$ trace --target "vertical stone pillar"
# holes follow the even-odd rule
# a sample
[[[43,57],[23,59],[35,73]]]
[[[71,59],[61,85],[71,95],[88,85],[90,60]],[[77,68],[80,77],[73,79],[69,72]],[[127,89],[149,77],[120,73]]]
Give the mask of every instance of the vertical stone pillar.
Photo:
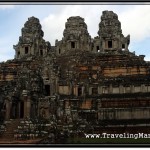
[[[67,42],[67,50],[71,49],[71,42]]]
[[[120,93],[124,93],[124,89],[123,85],[119,85],[119,91]]]
[[[92,87],[90,87],[89,90],[89,95],[92,95]]]
[[[6,100],[6,110],[5,119],[8,120],[10,119],[10,115],[11,103],[9,100]]]
[[[144,84],[142,84],[141,87],[141,92],[147,92]]]
[[[102,94],[102,86],[98,86],[98,94]]]
[[[82,91],[82,96],[85,95],[85,87],[83,86],[81,87]]]
[[[30,113],[31,105],[31,101],[29,96],[25,97],[24,98],[24,118],[30,117]]]
[[[128,51],[128,46],[126,42],[125,47],[125,51]]]
[[[31,104],[31,100],[30,97],[28,97],[26,105],[27,106],[26,111],[27,118],[28,117],[30,117]]]
[[[79,49],[79,42],[77,41],[78,42],[74,42],[76,43],[76,47],[74,48]]]
[[[69,95],[72,95],[73,93],[73,86],[71,82],[70,81],[69,91]]]
[[[21,110],[21,102],[18,103],[18,108],[17,117],[20,118]]]
[[[77,96],[78,96],[78,86],[76,84],[74,87],[74,95]]]
[[[27,106],[27,96],[25,96],[23,97],[24,103],[24,118],[28,117],[27,116],[26,108]]]
[[[59,89],[58,83],[58,79],[59,81],[58,77],[56,77],[55,82],[55,92],[57,95],[59,90],[58,87]]]
[[[22,95],[23,95],[24,105],[24,118],[29,117],[30,117],[30,112],[31,104],[31,100],[29,96],[28,95],[28,91],[27,90],[23,90]]]
[[[113,93],[113,89],[112,84],[110,84],[109,89],[109,93]]]
[[[73,95],[75,96],[76,95],[75,84],[73,87]]]
[[[134,85],[131,85],[131,93],[134,93]]]
[[[54,91],[54,88],[52,80],[50,80],[50,96],[53,95]],[[49,78],[51,78],[50,76]]]
[[[117,46],[117,40],[114,40],[114,48],[117,48],[118,44]]]
[[[102,49],[103,51],[106,47],[105,48],[106,44],[105,46],[105,41],[103,39],[102,44]]]

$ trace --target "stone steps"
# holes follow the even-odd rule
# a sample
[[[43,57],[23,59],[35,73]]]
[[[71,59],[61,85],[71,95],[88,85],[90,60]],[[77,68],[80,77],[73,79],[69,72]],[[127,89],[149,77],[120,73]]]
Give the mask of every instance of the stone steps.
[[[20,122],[20,120],[16,119],[15,120],[11,120],[11,122],[7,124],[6,125],[6,131],[3,133],[2,138],[3,139],[11,140],[14,139],[14,130],[16,130],[17,129]]]

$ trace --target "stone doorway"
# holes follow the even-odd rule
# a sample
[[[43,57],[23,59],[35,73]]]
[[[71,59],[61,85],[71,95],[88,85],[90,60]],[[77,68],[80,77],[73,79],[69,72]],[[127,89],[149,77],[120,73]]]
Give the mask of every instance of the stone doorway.
[[[50,96],[50,85],[45,85],[45,96]]]
[[[22,100],[20,103],[20,113],[19,111],[20,118],[24,118],[24,102]]]
[[[24,102],[22,101],[17,102],[19,103],[12,103],[12,105],[10,113],[10,118],[13,119],[20,119],[24,118]]]

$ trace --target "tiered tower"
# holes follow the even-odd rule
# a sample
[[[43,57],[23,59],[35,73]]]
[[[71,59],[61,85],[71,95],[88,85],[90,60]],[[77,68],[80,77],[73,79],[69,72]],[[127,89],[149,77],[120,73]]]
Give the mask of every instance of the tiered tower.
[[[112,11],[103,11],[102,14],[101,18],[101,22],[99,24],[99,29],[98,34],[99,36],[94,39],[94,51],[118,51],[123,50],[128,51],[128,46],[130,42],[130,36],[129,34],[126,38],[122,33],[120,20],[119,22],[117,14]]]
[[[38,56],[45,56],[48,52],[50,49],[50,44],[49,42],[45,42],[44,38],[43,40],[44,33],[41,28],[41,23],[40,25],[39,19],[38,19],[34,17],[30,17],[26,23],[25,23],[23,28],[22,29],[22,35],[19,37],[19,41],[17,45],[14,45],[15,52],[15,58],[21,58],[25,56],[29,56],[33,55]]]
[[[85,23],[83,18],[79,16],[74,16],[76,17],[71,17],[67,19],[67,21],[65,25],[65,30],[64,28],[63,36],[64,36],[61,41],[56,40],[56,42],[55,42],[57,54],[59,55],[70,50],[74,49],[78,49],[84,51],[90,51],[91,49],[91,37],[88,32],[86,23]]]

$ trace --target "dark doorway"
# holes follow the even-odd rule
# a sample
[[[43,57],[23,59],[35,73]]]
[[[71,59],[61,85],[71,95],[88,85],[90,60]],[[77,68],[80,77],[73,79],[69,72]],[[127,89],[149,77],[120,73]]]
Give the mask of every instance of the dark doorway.
[[[97,53],[99,50],[99,46],[97,46]]]
[[[10,113],[10,118],[12,119],[16,119],[17,117],[17,104],[16,103],[12,103],[12,107]]]
[[[122,44],[122,49],[125,49],[125,44]]]
[[[18,58],[20,55],[20,51],[18,51]]]
[[[78,96],[81,96],[82,94],[82,88],[80,87],[78,87]]]
[[[25,54],[28,54],[28,47],[25,47]]]
[[[20,102],[20,118],[23,118],[24,116],[24,102]]]
[[[108,48],[112,48],[112,41],[108,41]]]
[[[59,49],[59,55],[61,53],[61,49]]]
[[[35,118],[36,116],[36,112],[37,114],[36,110],[37,110],[35,105],[37,104],[33,103],[32,102],[30,111],[31,113],[31,118]]]
[[[12,103],[12,107],[10,113],[10,118],[12,119],[23,118],[24,116],[24,102],[22,101],[17,102],[19,103]]]
[[[43,56],[43,50],[40,50],[40,55]]]
[[[71,42],[71,48],[75,48],[75,42]]]
[[[45,85],[45,96],[50,96],[50,85]]]

